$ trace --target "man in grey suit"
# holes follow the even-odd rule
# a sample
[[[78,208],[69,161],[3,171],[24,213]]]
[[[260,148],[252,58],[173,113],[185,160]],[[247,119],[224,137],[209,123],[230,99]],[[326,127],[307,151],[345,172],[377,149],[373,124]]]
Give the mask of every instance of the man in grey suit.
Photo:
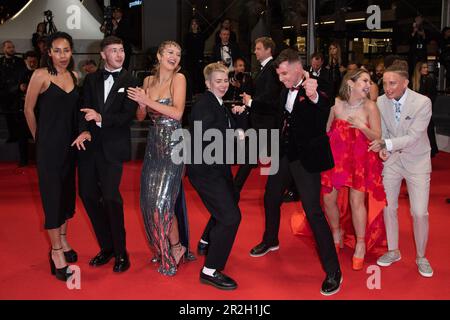
[[[383,210],[389,251],[377,260],[377,264],[381,266],[388,266],[401,259],[398,243],[398,219],[397,214],[399,194],[402,180],[406,180],[410,203],[411,213],[413,218],[414,234],[417,255],[416,262],[420,274],[425,277],[432,277],[433,271],[429,262],[425,257],[429,228],[428,215],[428,207],[430,184],[431,163],[430,154],[430,145],[426,130],[431,117],[431,102],[429,98],[408,89],[408,72],[407,64],[403,65],[401,61],[387,68],[383,77],[383,86],[386,93],[378,98],[377,103],[380,110],[382,121],[382,139],[372,141],[369,149],[376,152],[380,150],[380,156],[384,159],[383,181],[387,197],[388,206]]]

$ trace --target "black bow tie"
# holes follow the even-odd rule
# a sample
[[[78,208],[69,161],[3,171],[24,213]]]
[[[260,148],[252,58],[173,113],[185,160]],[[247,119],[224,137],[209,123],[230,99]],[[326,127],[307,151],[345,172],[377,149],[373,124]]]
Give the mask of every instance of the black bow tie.
[[[297,92],[300,88],[300,86],[296,87],[292,87],[291,86],[290,91],[296,91],[297,89]]]
[[[120,71],[112,72],[106,71],[108,70],[103,70],[103,76],[104,80],[108,79],[110,75],[111,76],[112,76],[114,80],[119,76]]]

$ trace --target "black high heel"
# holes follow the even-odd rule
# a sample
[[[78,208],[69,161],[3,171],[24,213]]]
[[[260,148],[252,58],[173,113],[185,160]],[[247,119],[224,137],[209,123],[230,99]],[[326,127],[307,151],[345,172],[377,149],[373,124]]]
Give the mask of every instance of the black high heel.
[[[68,266],[63,267],[58,269],[55,264],[52,258],[52,251],[56,251],[61,250],[63,248],[55,249],[52,248],[50,252],[49,253],[49,259],[51,274],[56,276],[57,279],[63,281],[67,281],[73,274],[73,272],[68,272],[68,270],[71,271]]]
[[[64,250],[64,255],[67,262],[69,263],[73,263],[77,262],[78,258],[77,252],[74,250],[72,249],[66,252]],[[66,234],[59,234],[62,236],[66,236]]]

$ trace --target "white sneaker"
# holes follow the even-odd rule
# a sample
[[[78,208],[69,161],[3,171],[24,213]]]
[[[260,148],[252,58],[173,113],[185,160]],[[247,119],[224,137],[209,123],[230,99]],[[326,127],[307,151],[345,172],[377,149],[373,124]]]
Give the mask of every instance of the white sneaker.
[[[389,251],[387,252],[379,258],[378,257],[377,263],[379,266],[383,266],[384,267],[389,266],[393,263],[398,261],[401,260],[401,256],[399,251],[398,250],[396,251]]]
[[[428,278],[433,276],[433,270],[428,260],[424,257],[420,258],[417,258],[416,261],[416,265],[417,263],[419,273],[424,277],[428,277]]]

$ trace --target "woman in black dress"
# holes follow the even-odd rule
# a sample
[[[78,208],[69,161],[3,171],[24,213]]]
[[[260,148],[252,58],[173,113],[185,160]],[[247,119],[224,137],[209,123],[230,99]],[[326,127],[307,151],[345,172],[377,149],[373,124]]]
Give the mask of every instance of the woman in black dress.
[[[45,215],[45,228],[48,232],[52,247],[49,256],[49,260],[52,274],[55,274],[57,279],[66,281],[72,274],[66,262],[77,262],[77,254],[70,246],[66,238],[67,220],[73,216],[75,209],[75,150],[70,146],[76,135],[76,123],[79,95],[77,87],[77,75],[72,71],[74,65],[72,54],[73,42],[71,36],[62,32],[58,32],[49,36],[47,45],[48,49],[47,62],[48,67],[37,69],[34,73],[30,81],[25,101],[25,114],[29,128],[36,142],[37,164],[40,194]],[[39,111],[38,122],[34,111],[36,107]]]

